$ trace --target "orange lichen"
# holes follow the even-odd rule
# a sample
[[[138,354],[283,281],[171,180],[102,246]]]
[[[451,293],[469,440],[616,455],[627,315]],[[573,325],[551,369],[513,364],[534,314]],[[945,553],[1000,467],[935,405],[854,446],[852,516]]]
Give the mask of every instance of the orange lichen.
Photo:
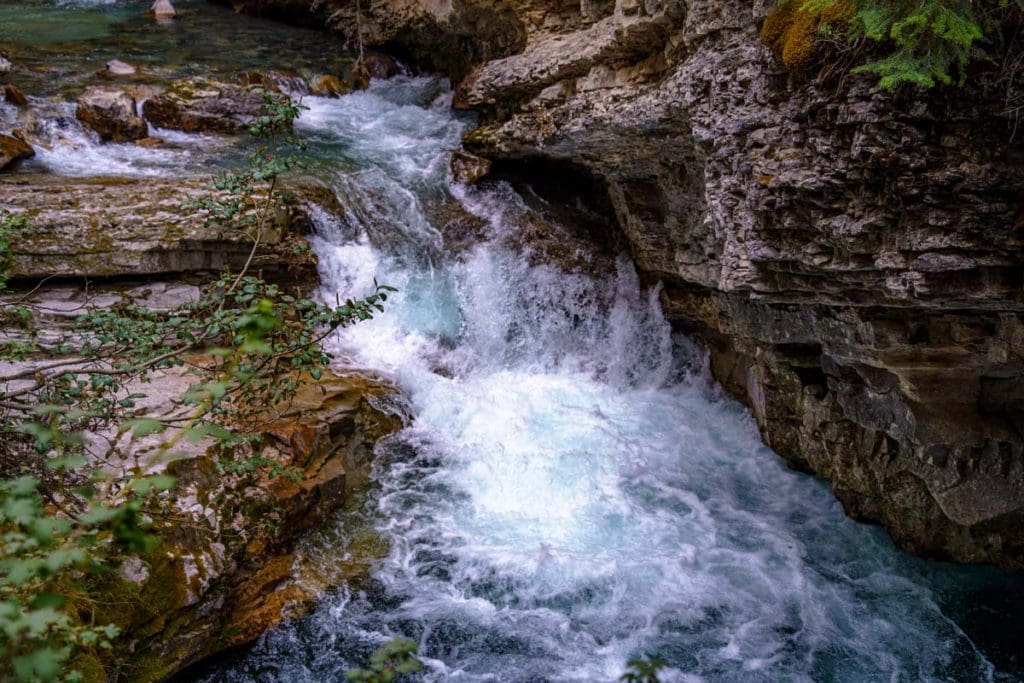
[[[840,0],[819,8],[805,9],[805,0],[788,0],[777,7],[766,19],[761,30],[761,39],[783,63],[793,73],[806,73],[821,60],[822,52],[822,29],[827,26],[835,26],[848,20],[853,10],[853,2],[849,0]]]

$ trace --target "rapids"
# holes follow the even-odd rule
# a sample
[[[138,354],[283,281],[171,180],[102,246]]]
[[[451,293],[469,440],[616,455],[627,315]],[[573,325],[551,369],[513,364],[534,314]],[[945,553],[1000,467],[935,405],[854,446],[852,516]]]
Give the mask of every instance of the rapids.
[[[329,344],[343,362],[387,374],[407,393],[411,426],[379,447],[375,489],[359,514],[389,542],[390,552],[367,585],[340,589],[304,620],[271,632],[246,654],[209,673],[207,681],[335,681],[391,636],[404,635],[418,641],[431,680],[613,680],[632,656],[660,656],[672,665],[665,680],[992,680],[1002,677],[992,659],[1009,653],[982,651],[965,629],[970,587],[1002,582],[994,573],[925,563],[897,551],[882,530],[851,522],[821,481],[790,471],[760,440],[750,415],[707,380],[699,349],[673,334],[659,311],[657,290],[643,291],[628,260],[620,258],[613,278],[564,273],[507,247],[501,238],[520,229],[530,210],[507,184],[474,189],[448,185],[443,163],[466,125],[448,112],[448,99],[431,79],[396,79],[339,100],[309,99],[299,126],[325,159],[343,160],[343,171],[322,170],[349,207],[340,219],[322,215],[313,244],[319,257],[323,298],[365,293],[379,280],[399,288],[385,315],[344,332]],[[447,191],[489,226],[485,236],[465,252],[451,254],[423,206]],[[346,553],[344,520],[335,552]]]
[[[446,160],[472,122],[451,112],[449,88],[439,79],[399,77],[338,100],[308,98],[297,130],[310,141],[310,173],[337,191],[343,215],[318,214],[312,244],[320,260],[321,298],[363,295],[378,281],[398,288],[385,313],[328,341],[340,365],[370,369],[393,380],[404,391],[408,428],[378,445],[374,486],[359,509],[338,519],[336,528],[310,541],[309,555],[325,567],[348,556],[357,533],[373,528],[390,548],[369,581],[330,592],[310,616],[269,633],[252,647],[188,673],[183,681],[338,681],[385,641],[400,634],[418,642],[427,680],[614,680],[632,657],[657,656],[669,662],[665,681],[1021,681],[1022,582],[990,570],[926,562],[897,551],[883,530],[850,521],[822,481],[790,470],[761,441],[750,415],[708,380],[700,348],[673,332],[661,314],[657,289],[644,289],[625,255],[608,274],[569,273],[508,245],[535,211],[507,183],[460,187],[446,178]],[[99,143],[74,123],[67,102],[48,103],[49,110],[38,127],[47,143],[27,172],[151,175],[206,173],[209,160],[233,157],[229,145],[214,138],[182,135],[172,150]],[[116,23],[140,12],[119,0],[36,0],[0,6],[0,23],[20,17],[41,34],[64,13],[80,13],[64,43],[85,42],[90,49],[58,59],[59,69],[73,81],[117,48]],[[464,248],[454,249],[431,207],[454,201],[484,227]],[[196,72],[211,50],[178,41],[169,75]],[[244,41],[265,35],[263,25],[239,18],[246,33],[224,36],[269,68],[273,55]],[[273,29],[291,47],[281,59],[305,58],[304,33]],[[126,39],[133,50],[160,40],[138,28]],[[227,10],[211,10],[212,26],[228,26]],[[234,52],[212,67],[229,71],[240,57]],[[20,114],[0,104],[0,127]],[[42,60],[56,48],[18,53]],[[202,5],[183,0],[178,8],[200,13]]]

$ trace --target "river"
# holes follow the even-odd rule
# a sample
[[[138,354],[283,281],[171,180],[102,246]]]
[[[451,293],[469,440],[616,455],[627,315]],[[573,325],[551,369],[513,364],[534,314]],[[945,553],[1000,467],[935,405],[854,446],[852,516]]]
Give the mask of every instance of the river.
[[[700,348],[672,331],[659,309],[657,288],[644,289],[625,255],[599,274],[567,271],[514,244],[537,207],[503,182],[468,188],[447,179],[447,158],[473,120],[452,112],[447,84],[437,78],[400,76],[340,99],[306,98],[298,130],[311,143],[311,172],[336,191],[345,210],[339,215],[319,214],[312,244],[320,260],[320,296],[329,301],[370,292],[375,280],[399,288],[384,314],[328,341],[340,364],[372,370],[392,380],[406,395],[409,427],[378,445],[374,486],[358,509],[343,516],[315,556],[324,564],[347,557],[353,529],[373,528],[388,546],[368,581],[326,594],[310,616],[272,631],[251,647],[193,673],[204,681],[339,681],[382,643],[401,634],[418,642],[427,680],[614,680],[633,656],[656,656],[668,661],[664,681],[1021,681],[1020,619],[1024,614],[1021,580],[990,570],[923,561],[897,551],[883,530],[849,520],[823,482],[791,470],[762,443],[750,414],[709,380]],[[97,143],[84,134],[32,162],[54,173],[198,173],[224,142],[183,135],[177,152]],[[73,12],[110,28],[101,38],[73,36],[71,42],[113,45],[119,21],[136,26],[138,11],[118,2],[33,3],[40,21]],[[483,227],[455,245],[432,208],[454,201]],[[284,34],[300,45],[306,33],[242,19],[246,29],[230,36],[236,45]],[[300,48],[281,56],[259,53],[258,66],[298,67]],[[225,9],[182,3],[228,31]],[[203,69],[185,58],[178,71]],[[85,152],[66,154],[73,143]]]

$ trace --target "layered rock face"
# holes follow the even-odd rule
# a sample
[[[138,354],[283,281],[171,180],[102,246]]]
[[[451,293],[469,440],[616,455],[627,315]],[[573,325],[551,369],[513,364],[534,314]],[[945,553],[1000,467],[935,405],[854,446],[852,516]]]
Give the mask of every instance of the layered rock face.
[[[456,105],[482,111],[484,125],[466,141],[471,151],[496,161],[529,160],[535,186],[544,184],[544,163],[557,162],[553,183],[570,168],[602,184],[623,232],[638,268],[652,281],[664,281],[664,307],[676,323],[708,340],[713,372],[733,394],[750,404],[767,442],[793,465],[826,477],[851,516],[885,524],[900,545],[922,555],[1024,568],[1024,296],[1024,241],[1020,210],[1024,187],[1024,150],[1002,105],[1006,92],[976,84],[961,92],[895,96],[878,91],[870,80],[848,76],[810,84],[793,78],[775,61],[757,33],[772,3],[735,0],[579,0],[537,3],[532,0],[379,0],[364,3],[364,41],[400,47],[412,55],[461,35],[461,49],[419,61],[430,68],[454,63],[456,76],[478,63],[459,88]],[[236,7],[351,31],[354,1],[235,0]],[[489,17],[480,33],[467,17]]]
[[[484,65],[463,84],[461,102],[491,113],[493,123],[473,135],[473,148],[492,157],[543,157],[570,160],[603,181],[638,268],[666,284],[664,301],[669,315],[710,341],[712,370],[730,391],[750,404],[767,442],[792,463],[828,479],[851,516],[885,523],[899,544],[919,554],[1024,567],[1024,416],[1021,199],[1024,188],[1024,151],[992,92],[895,98],[856,78],[816,85],[794,83],[760,43],[757,30],[768,8],[741,2],[619,2],[614,14],[579,32],[543,38],[518,55]]]

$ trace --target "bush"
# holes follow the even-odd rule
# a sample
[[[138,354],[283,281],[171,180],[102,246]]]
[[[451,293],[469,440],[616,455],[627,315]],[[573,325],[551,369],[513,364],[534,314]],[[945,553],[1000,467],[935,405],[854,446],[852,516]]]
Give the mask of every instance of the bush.
[[[126,554],[147,554],[157,547],[162,523],[172,525],[171,508],[174,479],[161,471],[183,439],[213,439],[229,470],[267,469],[272,474],[302,476],[274,470],[276,463],[253,456],[246,437],[268,409],[292,399],[301,382],[318,379],[331,358],[319,344],[332,330],[365,320],[382,310],[390,288],[381,286],[368,297],[331,306],[291,296],[247,272],[281,197],[276,190],[279,176],[297,164],[298,141],[280,137],[300,111],[293,102],[269,97],[264,115],[254,123],[252,132],[267,142],[255,151],[244,169],[215,178],[208,195],[189,204],[224,228],[242,232],[253,241],[247,264],[237,273],[226,273],[205,288],[198,300],[164,313],[134,304],[84,312],[63,338],[55,341],[0,346],[0,361],[40,355],[48,360],[0,375],[0,681],[80,681],[93,653],[110,649],[119,632],[115,625],[93,623],[83,585],[89,573],[111,568]],[[189,408],[186,417],[168,418],[138,408],[145,387],[156,371],[194,364],[197,381],[180,399]],[[8,240],[30,227],[23,217],[0,213],[0,290],[5,286]],[[0,305],[0,320],[33,326],[31,305]],[[205,360],[197,365],[191,355],[200,353]]]

